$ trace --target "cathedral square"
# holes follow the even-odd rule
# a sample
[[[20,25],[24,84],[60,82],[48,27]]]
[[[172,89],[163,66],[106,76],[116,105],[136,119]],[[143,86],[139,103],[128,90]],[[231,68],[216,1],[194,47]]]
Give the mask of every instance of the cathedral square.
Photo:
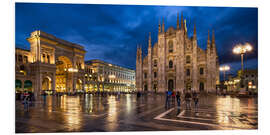
[[[140,5],[59,4],[47,3],[16,3],[15,70],[15,128],[15,133],[40,133],[73,132],[166,131],[213,130],[235,130],[258,129],[258,32],[258,12],[257,8],[215,7],[148,6]]]

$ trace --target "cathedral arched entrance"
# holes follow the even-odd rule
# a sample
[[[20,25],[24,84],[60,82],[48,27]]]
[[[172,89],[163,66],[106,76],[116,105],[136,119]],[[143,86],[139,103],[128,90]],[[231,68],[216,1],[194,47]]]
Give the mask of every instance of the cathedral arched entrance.
[[[170,79],[168,82],[168,89],[169,91],[173,91],[174,87],[174,80]]]
[[[204,91],[204,83],[202,82],[200,82],[199,88],[200,92]]]
[[[144,91],[148,91],[148,87],[146,83],[144,86]]]
[[[57,92],[70,92],[71,89],[72,91],[72,73],[73,71],[71,59],[65,56],[59,56],[56,60],[56,72],[55,76],[56,80],[55,85],[56,86],[55,88]]]
[[[52,90],[52,79],[48,76],[46,76],[46,77],[42,79],[42,90],[46,91],[51,90]]]

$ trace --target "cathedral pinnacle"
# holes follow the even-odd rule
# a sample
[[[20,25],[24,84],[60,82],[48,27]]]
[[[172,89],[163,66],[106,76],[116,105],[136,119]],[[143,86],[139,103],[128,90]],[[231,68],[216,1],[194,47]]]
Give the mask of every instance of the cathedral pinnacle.
[[[151,48],[151,32],[149,32],[149,39],[148,44],[149,46],[147,47]]]
[[[165,32],[164,27],[164,19],[163,17],[162,28],[162,32],[164,33]]]
[[[177,29],[179,29],[179,13],[177,13]]]
[[[186,19],[184,20],[185,28],[185,32],[187,32]]]
[[[214,30],[212,30],[212,42],[213,46],[215,43],[215,37]]]
[[[184,24],[183,15],[183,11],[181,14],[181,29],[184,29]]]
[[[160,19],[159,20],[159,27],[158,25],[159,32],[160,34],[161,30]]]
[[[193,37],[196,38],[196,23],[194,21],[194,30]]]
[[[207,45],[207,49],[210,49],[210,40],[209,31],[208,29],[208,34]]]

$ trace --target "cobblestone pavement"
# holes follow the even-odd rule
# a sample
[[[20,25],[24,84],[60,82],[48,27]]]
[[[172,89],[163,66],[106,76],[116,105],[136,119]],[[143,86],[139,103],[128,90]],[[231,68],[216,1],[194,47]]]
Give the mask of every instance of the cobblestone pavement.
[[[182,101],[181,108],[172,105],[168,108],[165,108],[165,95],[155,95],[151,94],[142,96],[138,100],[135,94],[123,94],[119,97],[112,95],[104,97],[87,94],[88,95],[74,96],[63,96],[59,97],[55,96],[47,96],[45,101],[42,99],[34,102],[27,110],[21,102],[22,101],[16,101],[16,133],[41,132],[96,132],[119,131],[161,131],[184,130],[216,130],[249,129],[257,129],[258,121],[257,98],[233,98],[229,96],[224,97],[212,95],[200,96],[199,104],[199,108],[196,113],[193,108],[190,110],[185,110],[185,106]]]

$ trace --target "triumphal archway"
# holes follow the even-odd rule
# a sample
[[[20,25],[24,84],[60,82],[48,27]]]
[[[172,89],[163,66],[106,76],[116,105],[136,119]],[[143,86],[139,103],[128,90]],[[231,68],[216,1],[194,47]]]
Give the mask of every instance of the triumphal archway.
[[[82,78],[84,75],[84,57],[86,52],[83,46],[66,41],[55,37],[54,36],[41,31],[34,31],[28,39],[27,39],[31,46],[30,51],[31,58],[32,64],[32,71],[34,78],[34,84],[33,88],[36,95],[40,94],[44,90],[49,90],[59,92],[74,92],[78,90],[84,90],[84,88],[79,86],[84,86],[84,79]]]

